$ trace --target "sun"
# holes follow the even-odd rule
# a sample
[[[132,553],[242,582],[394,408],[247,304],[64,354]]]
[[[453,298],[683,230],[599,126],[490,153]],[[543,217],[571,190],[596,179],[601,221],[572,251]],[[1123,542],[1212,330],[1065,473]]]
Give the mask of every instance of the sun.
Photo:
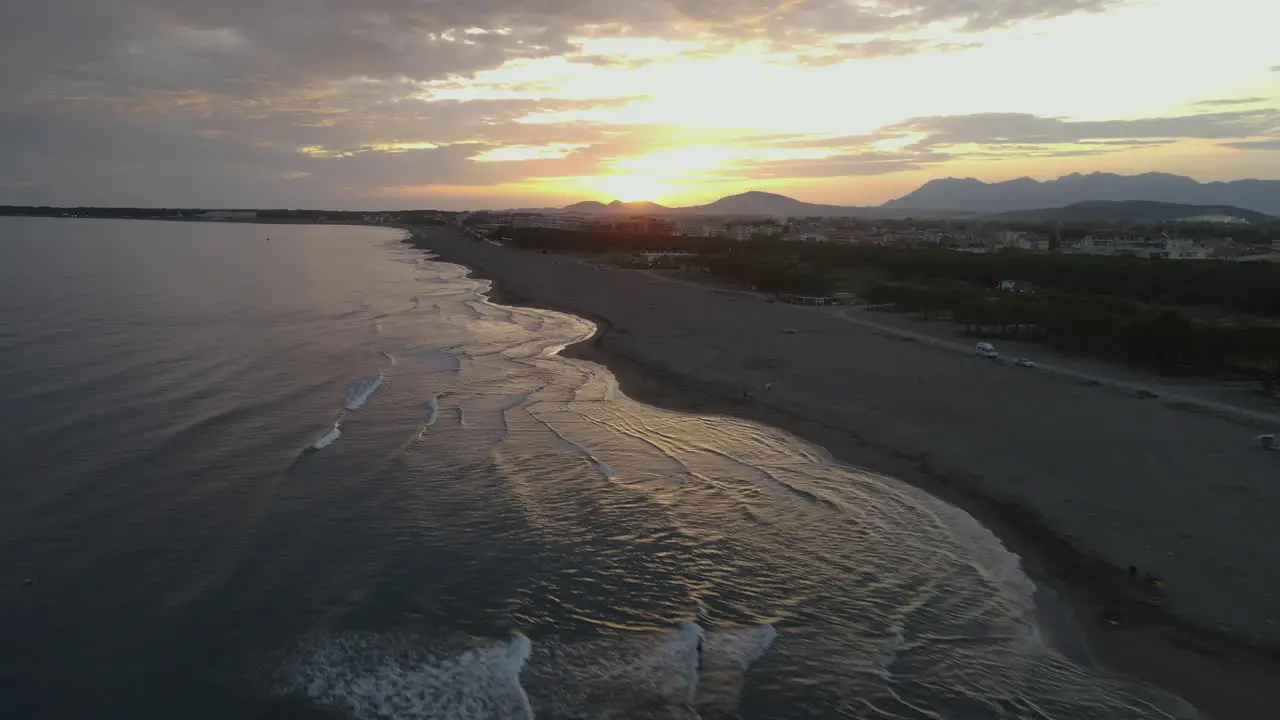
[[[591,184],[599,194],[625,202],[647,201],[659,203],[675,190],[669,178],[656,175],[626,173],[601,176],[592,179]]]

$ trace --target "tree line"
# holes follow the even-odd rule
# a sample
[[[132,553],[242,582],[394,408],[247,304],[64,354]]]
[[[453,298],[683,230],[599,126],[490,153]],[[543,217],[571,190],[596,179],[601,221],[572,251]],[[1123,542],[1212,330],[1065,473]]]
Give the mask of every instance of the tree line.
[[[1074,353],[1126,361],[1171,374],[1196,374],[1261,376],[1273,383],[1280,383],[1280,326],[1245,321],[1234,322],[1194,319],[1178,308],[1136,302],[1122,298],[1043,292],[1034,294],[985,292],[969,287],[882,283],[871,288],[862,295],[866,301],[877,304],[886,303],[931,318],[948,318],[974,337],[1032,340]]]

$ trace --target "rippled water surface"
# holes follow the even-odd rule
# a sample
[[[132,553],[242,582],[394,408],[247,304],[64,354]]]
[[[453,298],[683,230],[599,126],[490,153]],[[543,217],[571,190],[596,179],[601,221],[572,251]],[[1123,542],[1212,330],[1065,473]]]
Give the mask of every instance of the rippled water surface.
[[[601,367],[556,356],[557,349],[591,334],[589,322],[562,314],[492,305],[462,267],[431,262],[386,229],[0,219],[0,628],[6,716],[125,718],[874,718],[1151,718],[1192,716],[1171,697],[1076,666],[1043,644],[1032,620],[1031,587],[1012,556],[968,516],[899,482],[849,469],[779,431],[744,421],[670,413],[630,401]]]

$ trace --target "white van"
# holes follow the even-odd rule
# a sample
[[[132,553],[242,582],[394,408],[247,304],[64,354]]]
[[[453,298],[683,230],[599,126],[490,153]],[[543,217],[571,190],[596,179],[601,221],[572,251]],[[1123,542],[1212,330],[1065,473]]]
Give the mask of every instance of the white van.
[[[974,349],[976,355],[990,359],[998,359],[1000,356],[992,344],[985,342],[977,342]]]

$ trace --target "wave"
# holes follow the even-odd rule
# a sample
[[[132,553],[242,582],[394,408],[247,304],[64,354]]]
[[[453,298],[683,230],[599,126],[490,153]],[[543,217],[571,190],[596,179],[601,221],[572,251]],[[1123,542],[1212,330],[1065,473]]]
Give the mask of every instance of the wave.
[[[310,446],[311,449],[318,451],[328,446],[338,439],[341,435],[340,425],[335,423],[331,428],[314,440]]]
[[[744,687],[746,671],[767,652],[776,639],[777,632],[772,624],[717,630],[706,633],[699,671],[696,705],[700,712],[706,714],[708,710],[714,710],[717,714],[732,715],[737,708]]]
[[[547,421],[539,417],[526,406],[525,412],[548,429],[559,439],[580,454],[591,468],[599,474],[605,477],[615,477],[617,473],[614,469],[599,459],[585,446],[568,438]]]
[[[346,408],[349,410],[355,410],[363,406],[367,400],[372,394],[381,385],[384,378],[384,373],[379,373],[372,378],[360,380],[353,383],[348,389],[346,401]]]
[[[536,646],[521,679],[538,716],[574,718],[649,718],[694,717],[692,710],[697,694],[701,656],[705,650],[702,628],[691,621],[670,632],[622,633],[582,642],[550,642]]]
[[[426,347],[412,349],[409,354],[425,362],[429,369],[435,371],[460,371],[462,367],[462,360],[450,348],[434,347]]]
[[[306,641],[275,673],[275,690],[282,695],[305,697],[317,705],[338,710],[357,720],[392,718],[399,720],[433,719],[476,720],[531,718],[698,718],[695,709],[731,713],[736,710],[749,668],[772,644],[777,633],[770,624],[709,631],[690,621],[668,632],[614,632],[588,640],[553,637],[534,643],[522,634],[505,640],[437,639],[409,633],[345,633]]]
[[[469,647],[447,643],[434,643],[410,634],[394,635],[350,633],[309,641],[277,673],[276,690],[283,695],[302,696],[320,706],[336,709],[357,720],[531,720],[535,716],[518,678],[530,652],[530,641],[521,634],[509,640]]]
[[[428,427],[432,426],[436,423],[438,415],[438,405],[439,395],[433,395],[425,405],[426,412],[426,416],[424,420],[424,426]]]

